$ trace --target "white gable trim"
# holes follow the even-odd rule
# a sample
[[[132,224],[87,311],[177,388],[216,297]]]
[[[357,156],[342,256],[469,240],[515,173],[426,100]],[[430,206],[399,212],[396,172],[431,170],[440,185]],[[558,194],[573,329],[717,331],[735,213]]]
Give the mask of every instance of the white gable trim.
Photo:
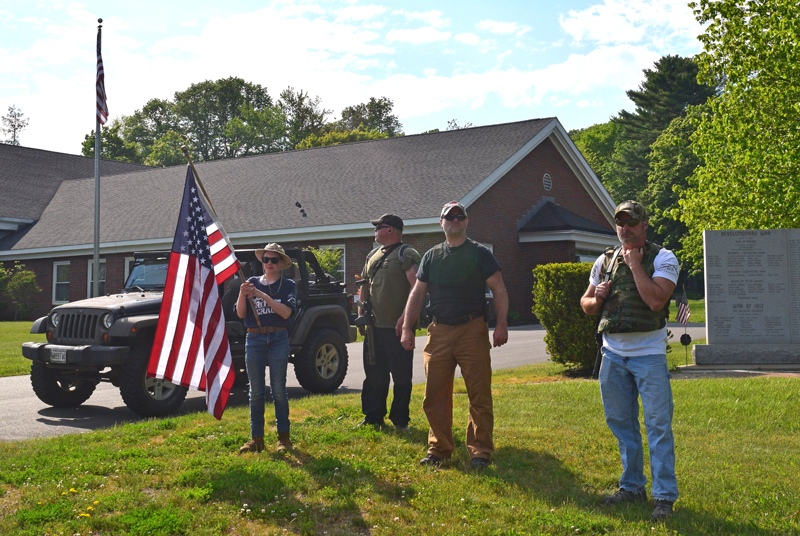
[[[616,206],[610,196],[570,138],[567,132],[558,119],[554,118],[535,136],[462,198],[460,202],[467,208],[478,199],[524,158],[545,140],[549,138],[572,171],[606,218],[610,225],[614,225],[614,210]]]
[[[590,251],[602,252],[608,247],[617,246],[619,242],[616,236],[605,234],[574,230],[560,230],[562,231],[539,232],[530,232],[518,233],[520,243],[527,243],[563,241],[570,241],[575,243],[576,249]]]
[[[304,242],[374,236],[374,226],[368,223],[360,223],[330,226],[319,226],[304,228],[234,233],[228,235],[234,247],[256,243],[281,242]],[[5,261],[57,257],[66,257],[92,255],[93,244],[74,245],[18,250],[0,251],[0,261]],[[159,251],[168,250],[172,247],[173,237],[154,239],[100,243],[100,254],[105,255],[138,251]],[[404,225],[404,234],[415,234],[441,232],[438,218],[423,218],[425,219],[405,220]]]

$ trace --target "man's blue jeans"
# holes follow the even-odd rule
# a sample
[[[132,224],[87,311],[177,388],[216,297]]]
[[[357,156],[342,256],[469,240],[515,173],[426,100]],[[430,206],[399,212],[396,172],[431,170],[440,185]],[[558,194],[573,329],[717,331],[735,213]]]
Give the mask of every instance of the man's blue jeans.
[[[673,401],[670,383],[670,378],[665,355],[650,355],[630,357],[622,357],[603,347],[603,358],[599,376],[603,406],[607,425],[618,440],[623,470],[619,483],[620,488],[635,492],[644,490],[647,481],[643,471],[643,450],[639,419],[639,396],[641,396],[649,447],[652,488],[651,496],[655,499],[674,501],[679,497],[675,472],[674,438],[671,425],[673,414]]]
[[[290,428],[288,399],[286,385],[289,351],[288,330],[283,330],[265,334],[256,334],[248,333],[246,340],[246,365],[250,388],[249,395],[250,403],[251,437],[264,437],[265,417],[266,369],[268,363],[270,378],[270,389],[274,404],[277,432],[289,432]]]

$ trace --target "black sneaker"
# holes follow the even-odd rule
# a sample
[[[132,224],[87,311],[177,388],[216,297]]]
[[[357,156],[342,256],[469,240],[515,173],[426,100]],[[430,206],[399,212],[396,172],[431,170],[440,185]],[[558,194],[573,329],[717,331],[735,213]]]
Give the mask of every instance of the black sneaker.
[[[419,462],[419,465],[424,466],[434,467],[438,467],[442,465],[443,460],[437,456],[429,453]]]
[[[472,470],[478,471],[486,468],[490,464],[490,460],[484,458],[476,457],[472,459],[471,466]]]
[[[647,502],[647,497],[646,492],[643,490],[636,492],[631,491],[621,488],[612,495],[604,497],[601,501],[602,506],[613,506],[624,503]]]
[[[652,520],[657,521],[665,520],[667,518],[672,514],[673,510],[673,501],[655,499],[655,507],[651,517]]]

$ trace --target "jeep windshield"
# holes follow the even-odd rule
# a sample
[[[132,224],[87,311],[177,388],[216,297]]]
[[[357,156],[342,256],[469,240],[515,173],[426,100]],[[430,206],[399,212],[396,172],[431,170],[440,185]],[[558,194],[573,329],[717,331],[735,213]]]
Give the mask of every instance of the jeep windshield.
[[[168,266],[168,258],[163,255],[149,255],[141,257],[137,256],[123,290],[127,291],[158,290],[164,290]]]

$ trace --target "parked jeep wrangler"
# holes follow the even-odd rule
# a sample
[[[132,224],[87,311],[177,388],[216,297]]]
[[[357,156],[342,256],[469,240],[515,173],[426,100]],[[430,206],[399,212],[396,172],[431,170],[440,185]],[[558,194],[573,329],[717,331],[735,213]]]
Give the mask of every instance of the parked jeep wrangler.
[[[135,262],[124,288],[119,294],[83,300],[55,307],[48,316],[35,320],[30,333],[46,333],[47,343],[23,342],[23,356],[32,360],[31,381],[34,392],[46,404],[61,408],[78,406],[89,399],[99,382],[106,381],[119,388],[125,404],[133,411],[144,416],[160,416],[175,411],[184,400],[188,389],[164,380],[145,377],[160,311],[168,263],[168,252],[135,253]],[[355,342],[354,314],[343,284],[324,273],[312,252],[289,248],[286,252],[294,264],[283,271],[283,276],[295,280],[297,288],[297,311],[291,316],[290,337],[290,361],[294,366],[296,378],[303,388],[313,393],[329,393],[338,388],[344,380],[349,363],[345,342]],[[240,384],[246,378],[245,355],[246,329],[234,311],[241,281],[237,274],[229,283],[226,291],[219,287],[234,369]],[[237,252],[245,277],[262,275],[263,267],[251,250],[241,250]]]

